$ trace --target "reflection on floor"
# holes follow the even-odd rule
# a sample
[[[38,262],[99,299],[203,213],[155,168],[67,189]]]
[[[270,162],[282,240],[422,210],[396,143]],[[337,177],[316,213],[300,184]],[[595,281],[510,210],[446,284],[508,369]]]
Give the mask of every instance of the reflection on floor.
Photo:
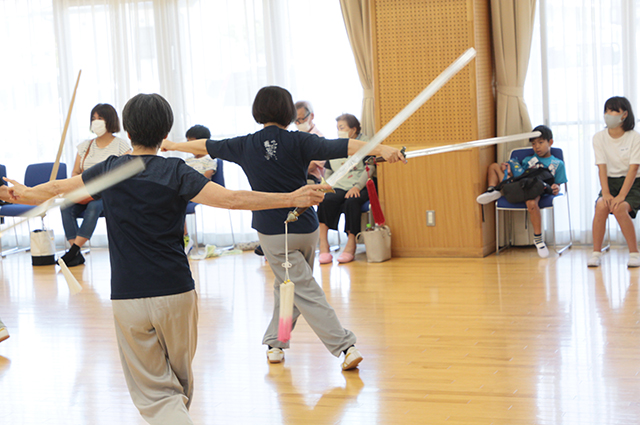
[[[261,339],[271,314],[273,276],[263,258],[250,253],[191,262],[200,299],[199,345],[195,361],[196,387],[191,413],[196,424],[613,424],[640,424],[640,302],[638,290],[639,269],[626,269],[627,251],[618,248],[604,256],[602,268],[587,269],[588,249],[573,248],[562,256],[539,260],[534,249],[511,249],[502,254],[481,259],[396,259],[380,264],[367,264],[363,253],[351,264],[316,265],[315,274],[345,327],[355,331],[364,360],[356,371],[341,372],[340,360],[331,356],[303,320],[298,324],[283,365],[268,365]],[[144,424],[129,398],[120,367],[109,299],[109,268],[107,250],[93,248],[85,265],[71,269],[85,289],[72,297],[57,266],[31,267],[29,253],[11,255],[0,262],[0,315],[12,336],[0,344],[0,424]]]

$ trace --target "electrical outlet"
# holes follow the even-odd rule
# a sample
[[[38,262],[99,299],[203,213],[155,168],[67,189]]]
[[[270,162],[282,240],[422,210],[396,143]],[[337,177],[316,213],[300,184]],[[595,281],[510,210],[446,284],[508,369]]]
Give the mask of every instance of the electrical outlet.
[[[430,227],[434,227],[436,225],[435,222],[435,211],[433,210],[429,210],[427,211],[426,212],[426,225]]]

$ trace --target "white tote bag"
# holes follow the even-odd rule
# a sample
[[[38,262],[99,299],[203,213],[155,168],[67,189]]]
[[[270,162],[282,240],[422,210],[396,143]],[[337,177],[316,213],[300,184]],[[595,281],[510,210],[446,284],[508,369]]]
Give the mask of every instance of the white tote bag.
[[[54,235],[53,230],[49,229],[50,230],[35,230],[30,233],[30,241],[32,261],[32,266],[45,265],[51,265],[55,264],[55,252]]]
[[[386,226],[376,226],[375,228],[362,232],[357,235],[357,240],[360,244],[363,239],[366,248],[367,262],[383,262],[389,260],[391,257],[391,232],[389,227],[385,225]]]

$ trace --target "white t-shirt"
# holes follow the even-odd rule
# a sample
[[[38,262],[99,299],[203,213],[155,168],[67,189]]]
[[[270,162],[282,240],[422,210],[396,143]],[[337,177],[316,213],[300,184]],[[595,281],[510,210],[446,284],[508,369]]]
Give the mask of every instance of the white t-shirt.
[[[187,164],[202,174],[209,170],[214,170],[214,175],[217,170],[217,161],[213,159],[208,155],[198,158],[192,157],[185,160]]]
[[[593,146],[595,154],[595,161],[596,165],[605,164],[607,168],[607,177],[625,177],[631,164],[640,164],[640,134],[634,130],[626,131],[621,138],[615,139],[610,136],[607,129],[605,129],[595,134],[593,138]],[[636,178],[640,177],[640,167],[639,169]]]
[[[103,161],[110,156],[114,155],[116,156],[120,156],[131,149],[130,145],[123,139],[115,137],[110,144],[102,148],[98,147],[94,139],[90,139],[78,145],[78,153],[80,160],[81,171],[87,170],[92,166]],[[89,154],[85,157],[88,148],[89,150]]]

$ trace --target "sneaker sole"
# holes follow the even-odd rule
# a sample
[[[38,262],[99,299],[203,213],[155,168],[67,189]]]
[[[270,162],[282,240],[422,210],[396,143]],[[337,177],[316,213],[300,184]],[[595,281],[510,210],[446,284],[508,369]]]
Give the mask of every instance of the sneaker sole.
[[[350,370],[356,368],[363,359],[363,357],[361,356],[353,360],[347,365],[346,366],[343,362],[342,369],[345,370]]]

